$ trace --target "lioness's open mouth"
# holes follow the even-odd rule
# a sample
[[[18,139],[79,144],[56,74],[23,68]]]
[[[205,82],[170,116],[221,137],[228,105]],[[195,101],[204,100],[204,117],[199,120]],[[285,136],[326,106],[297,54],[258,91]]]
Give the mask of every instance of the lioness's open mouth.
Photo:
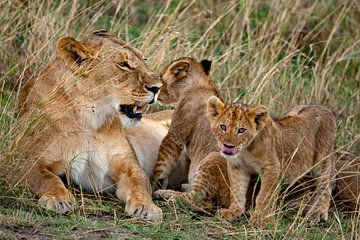
[[[142,117],[142,107],[136,106],[138,105],[120,105],[120,111],[124,113],[125,113],[126,116],[131,119],[135,119],[140,120]]]

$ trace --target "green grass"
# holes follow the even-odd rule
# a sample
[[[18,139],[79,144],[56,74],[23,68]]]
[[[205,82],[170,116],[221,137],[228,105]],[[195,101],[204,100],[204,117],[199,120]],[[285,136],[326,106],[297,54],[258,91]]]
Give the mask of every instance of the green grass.
[[[271,239],[293,239],[297,238],[306,239],[351,239],[356,236],[352,224],[353,219],[343,215],[331,217],[328,222],[316,225],[311,225],[296,216],[293,212],[288,214],[274,224],[269,224],[260,228],[255,227],[250,224],[245,216],[235,223],[230,224],[212,216],[207,216],[191,211],[183,204],[156,202],[164,210],[164,220],[160,223],[154,224],[137,219],[127,218],[124,214],[124,205],[111,196],[103,196],[101,200],[85,195],[85,205],[78,201],[79,208],[73,213],[68,215],[60,215],[39,208],[33,204],[34,199],[23,199],[21,204],[14,199],[7,202],[7,207],[3,206],[0,209],[0,237],[7,238],[13,237],[18,238],[30,238],[35,237],[39,238],[74,239],[84,238],[89,239],[135,239],[216,239],[220,238],[227,239],[237,238],[242,239],[252,238]]]
[[[21,186],[13,186],[5,177],[16,173],[17,161],[11,161],[19,123],[17,109],[18,93],[26,81],[40,73],[55,56],[55,45],[58,38],[65,35],[79,39],[96,29],[105,28],[141,49],[148,60],[149,67],[157,72],[171,61],[181,56],[191,56],[198,59],[209,58],[213,60],[212,78],[229,103],[237,98],[249,103],[261,103],[269,106],[273,115],[278,116],[298,104],[324,104],[334,112],[338,122],[337,147],[360,154],[360,27],[360,5],[356,0],[278,1],[263,0],[191,1],[123,1],[121,6],[112,1],[4,1],[0,2],[0,153],[2,157],[0,161],[0,238],[81,239],[115,238],[144,239],[216,239],[220,238],[299,239],[359,239],[359,216],[351,216],[341,213],[332,216],[328,222],[318,225],[309,225],[295,212],[286,213],[275,224],[261,228],[252,226],[244,216],[236,223],[226,223],[214,217],[192,212],[188,208],[157,201],[165,213],[163,223],[153,225],[143,221],[127,218],[124,214],[124,205],[113,196],[103,196],[99,199],[92,196],[77,196],[79,209],[73,214],[62,216],[40,209],[37,205],[37,199]],[[161,107],[156,106],[148,110],[153,112]]]

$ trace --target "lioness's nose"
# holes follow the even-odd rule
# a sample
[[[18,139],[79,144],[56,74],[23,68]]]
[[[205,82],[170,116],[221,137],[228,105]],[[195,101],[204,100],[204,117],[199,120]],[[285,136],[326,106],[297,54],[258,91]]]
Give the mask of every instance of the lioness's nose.
[[[159,92],[160,88],[156,86],[150,87],[146,85],[145,84],[145,88],[149,91],[155,94]]]

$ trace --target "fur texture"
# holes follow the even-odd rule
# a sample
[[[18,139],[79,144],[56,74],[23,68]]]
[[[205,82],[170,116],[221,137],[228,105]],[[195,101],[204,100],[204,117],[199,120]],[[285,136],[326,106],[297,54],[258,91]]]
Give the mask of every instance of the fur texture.
[[[81,42],[69,37],[60,38],[57,45],[58,57],[36,78],[25,87],[20,99],[21,117],[26,122],[38,118],[37,126],[34,131],[21,139],[19,154],[23,159],[26,179],[32,191],[40,197],[39,202],[41,206],[61,213],[72,210],[74,206],[74,197],[65,187],[58,175],[65,173],[79,186],[88,191],[97,192],[116,192],[117,197],[126,202],[126,212],[133,217],[139,216],[151,220],[160,220],[163,212],[152,202],[150,184],[148,177],[152,172],[153,165],[147,165],[155,158],[160,142],[167,132],[167,128],[163,123],[151,120],[140,122],[142,107],[156,99],[161,83],[157,76],[148,69],[141,53],[124,41],[105,31],[98,31]],[[138,125],[136,128],[129,128]]]
[[[190,165],[188,175],[188,184],[182,186],[186,193],[169,190],[159,190],[155,192],[155,196],[161,196],[167,198],[182,197],[189,202],[204,206],[216,197],[222,206],[228,206],[229,202],[228,179],[226,171],[226,160],[218,153],[213,151],[217,151],[217,144],[211,132],[207,117],[207,99],[212,96],[220,96],[219,92],[208,76],[210,69],[211,62],[207,60],[198,62],[190,58],[180,58],[169,65],[163,70],[161,79],[163,84],[158,100],[164,104],[178,104],[174,113],[171,126],[167,135],[161,143],[158,160],[154,170],[153,183],[160,182],[165,189],[171,172],[176,165],[180,154],[185,150],[190,160]],[[195,203],[194,195],[200,196]]]
[[[312,203],[308,211],[309,216],[317,221],[321,218],[327,219],[331,195],[331,183],[334,178],[335,166],[333,159],[335,138],[337,126],[334,116],[327,108],[318,105],[298,106],[283,117],[275,120],[269,116],[268,109],[264,106],[247,106],[236,104],[226,107],[222,100],[216,97],[211,97],[208,102],[208,113],[212,131],[218,142],[222,155],[227,159],[229,176],[231,188],[231,203],[229,208],[219,210],[219,215],[228,220],[233,220],[240,216],[245,210],[245,197],[251,174],[259,174],[261,178],[261,188],[256,200],[256,207],[251,217],[251,222],[260,223],[273,214],[276,201],[276,196],[282,180],[291,182],[307,174],[315,180],[316,189],[313,195]]]

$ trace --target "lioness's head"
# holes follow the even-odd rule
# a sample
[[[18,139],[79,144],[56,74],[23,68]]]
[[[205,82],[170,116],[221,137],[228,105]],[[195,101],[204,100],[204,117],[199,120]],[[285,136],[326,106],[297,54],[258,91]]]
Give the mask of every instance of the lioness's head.
[[[258,132],[262,130],[269,118],[268,109],[264,106],[260,105],[252,106],[246,106],[238,104],[227,106],[217,97],[211,97],[208,101],[208,119],[210,123],[213,134],[217,140],[222,155],[228,158],[237,155],[239,151],[248,146],[256,136]]]
[[[191,58],[187,57],[177,59],[163,69],[161,75],[161,79],[162,85],[160,93],[158,99],[160,103],[164,105],[171,104],[176,104],[180,99],[184,92],[192,86],[195,82],[208,77],[211,67],[211,61],[207,60],[203,60],[199,62]]]
[[[161,84],[159,78],[146,66],[144,57],[138,50],[109,32],[103,30],[94,32],[90,37],[81,42],[69,37],[64,37],[59,40],[57,44],[58,56],[62,59],[64,68],[71,72],[69,79],[65,85],[67,93],[77,99],[80,105],[84,106],[84,118],[90,118],[93,120],[88,120],[90,127],[95,128],[103,123],[110,116],[119,116],[121,121],[125,126],[140,120],[142,116],[142,108],[147,104],[152,103],[156,100]],[[88,113],[85,109],[89,109]]]

